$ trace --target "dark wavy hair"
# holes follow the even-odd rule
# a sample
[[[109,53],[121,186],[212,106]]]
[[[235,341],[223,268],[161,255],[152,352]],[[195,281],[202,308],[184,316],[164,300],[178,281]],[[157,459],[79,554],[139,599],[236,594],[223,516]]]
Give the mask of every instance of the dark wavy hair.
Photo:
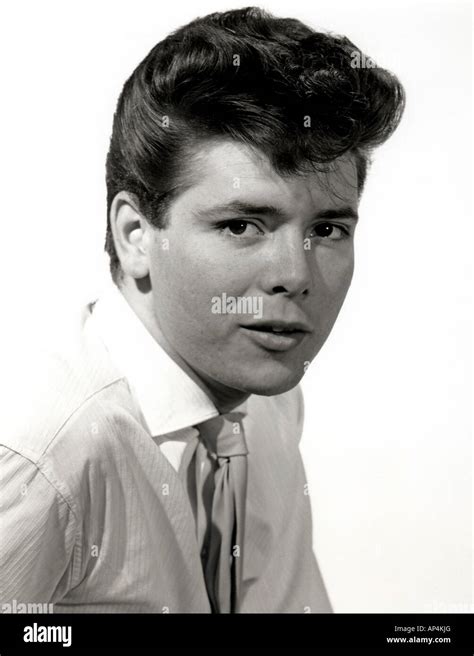
[[[398,125],[404,108],[404,90],[398,79],[388,71],[373,65],[361,66],[357,63],[370,61],[347,37],[315,31],[296,19],[278,18],[256,7],[211,14],[197,19],[175,31],[154,47],[126,81],[117,104],[106,166],[107,200],[107,226],[105,249],[109,255],[112,278],[117,282],[121,269],[110,227],[109,213],[112,200],[122,189],[134,195],[140,211],[150,223],[158,228],[166,226],[167,209],[182,187],[186,161],[201,139],[227,137],[255,148],[265,154],[279,174],[293,174],[329,163],[347,152],[356,157],[359,194],[363,188],[371,150],[389,137]]]

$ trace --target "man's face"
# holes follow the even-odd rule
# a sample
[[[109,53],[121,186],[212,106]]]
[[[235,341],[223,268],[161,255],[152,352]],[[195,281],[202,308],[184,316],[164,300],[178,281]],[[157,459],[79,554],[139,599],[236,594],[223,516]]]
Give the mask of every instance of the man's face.
[[[169,210],[169,220],[166,229],[153,231],[150,253],[150,272],[155,318],[161,331],[173,350],[206,382],[234,390],[265,395],[281,394],[296,385],[330,333],[350,285],[354,263],[353,239],[358,200],[356,168],[352,157],[337,161],[332,172],[280,177],[265,157],[256,155],[251,149],[231,141],[210,142],[191,165],[195,183],[176,199]]]

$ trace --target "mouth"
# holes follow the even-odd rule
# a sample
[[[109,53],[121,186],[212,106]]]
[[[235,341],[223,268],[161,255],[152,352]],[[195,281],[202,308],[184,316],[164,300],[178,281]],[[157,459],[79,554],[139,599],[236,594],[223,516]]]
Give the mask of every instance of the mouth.
[[[302,342],[302,341],[311,330],[308,326],[299,322],[290,323],[279,321],[264,321],[241,326],[244,332],[255,342],[268,350],[275,351],[286,351],[292,349]]]

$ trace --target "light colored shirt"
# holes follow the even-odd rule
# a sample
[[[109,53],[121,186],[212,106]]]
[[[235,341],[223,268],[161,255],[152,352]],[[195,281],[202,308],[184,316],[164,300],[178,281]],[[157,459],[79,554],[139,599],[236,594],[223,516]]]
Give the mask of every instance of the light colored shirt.
[[[219,413],[207,396],[153,339],[117,289],[109,288],[97,303],[87,305],[55,351],[25,355],[9,393],[23,400],[23,413],[3,413],[0,441],[0,472],[2,491],[0,522],[0,604],[53,603],[55,612],[211,612],[201,565],[200,546],[188,490],[178,472],[186,461],[186,447],[199,437],[193,426]],[[312,550],[311,510],[299,447],[303,418],[302,399],[299,387],[275,397],[250,396],[245,405],[244,427],[249,453],[241,612],[331,612],[329,600]]]
[[[194,438],[198,438],[198,432],[194,426],[218,415],[218,411],[203,390],[184,372],[155,340],[131,308],[119,290],[111,283],[102,296],[94,305],[91,320],[92,327],[102,340],[117,368],[126,379],[137,402],[150,434],[174,468],[178,472],[185,446]]]
[[[212,458],[203,450],[196,449],[199,432],[194,426],[218,415],[218,411],[205,392],[181,369],[152,336],[115,285],[110,283],[94,305],[90,321],[91,327],[101,339],[122,376],[126,378],[151,436],[172,466],[181,476],[187,492],[196,522],[196,534],[199,547],[202,553],[207,528],[205,518],[209,517],[212,504],[212,491],[203,485],[212,467]],[[190,488],[186,484],[187,467],[191,466],[192,456],[199,459],[198,463],[192,462],[192,466],[201,474]],[[244,413],[246,403],[239,405],[239,412]]]

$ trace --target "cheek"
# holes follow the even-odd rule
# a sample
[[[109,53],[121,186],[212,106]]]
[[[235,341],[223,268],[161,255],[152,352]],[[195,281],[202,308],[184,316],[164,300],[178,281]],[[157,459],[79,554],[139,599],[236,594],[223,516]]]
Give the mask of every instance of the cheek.
[[[347,249],[342,250],[334,253],[329,252],[321,254],[317,263],[317,268],[320,274],[323,287],[326,291],[327,295],[336,299],[346,294],[351,282],[354,270],[354,253],[352,245],[348,245]]]
[[[350,286],[354,269],[354,258],[348,253],[346,257],[327,257],[326,261],[320,262],[318,269],[318,279],[315,284],[315,302],[313,306],[313,310],[315,317],[315,322],[319,327],[321,335],[326,336],[331,330],[341,309]]]
[[[192,248],[189,244],[176,244],[170,240],[170,250],[158,256],[151,271],[152,285],[154,292],[154,304],[162,327],[166,332],[170,341],[184,343],[206,343],[227,334],[228,328],[227,323],[232,320],[232,315],[224,317],[212,312],[213,298],[221,296],[224,290],[229,295],[234,293],[239,280],[239,273],[233,270],[237,267],[226,266],[213,256],[209,249],[205,250],[195,243]]]
[[[178,252],[176,250],[176,260],[168,274],[173,277],[173,287],[178,291],[182,290],[196,302],[211,304],[211,299],[224,293],[236,296],[243,295],[255,279],[256,274],[252,265],[248,258],[235,253],[225,242],[207,234],[201,239],[197,238],[191,242],[183,244]]]
[[[183,296],[192,298],[197,295],[201,296],[219,276],[210,254],[203,254],[198,242],[171,234],[168,236],[168,250],[155,249],[151,273],[153,286],[165,297],[172,297],[177,300]]]

